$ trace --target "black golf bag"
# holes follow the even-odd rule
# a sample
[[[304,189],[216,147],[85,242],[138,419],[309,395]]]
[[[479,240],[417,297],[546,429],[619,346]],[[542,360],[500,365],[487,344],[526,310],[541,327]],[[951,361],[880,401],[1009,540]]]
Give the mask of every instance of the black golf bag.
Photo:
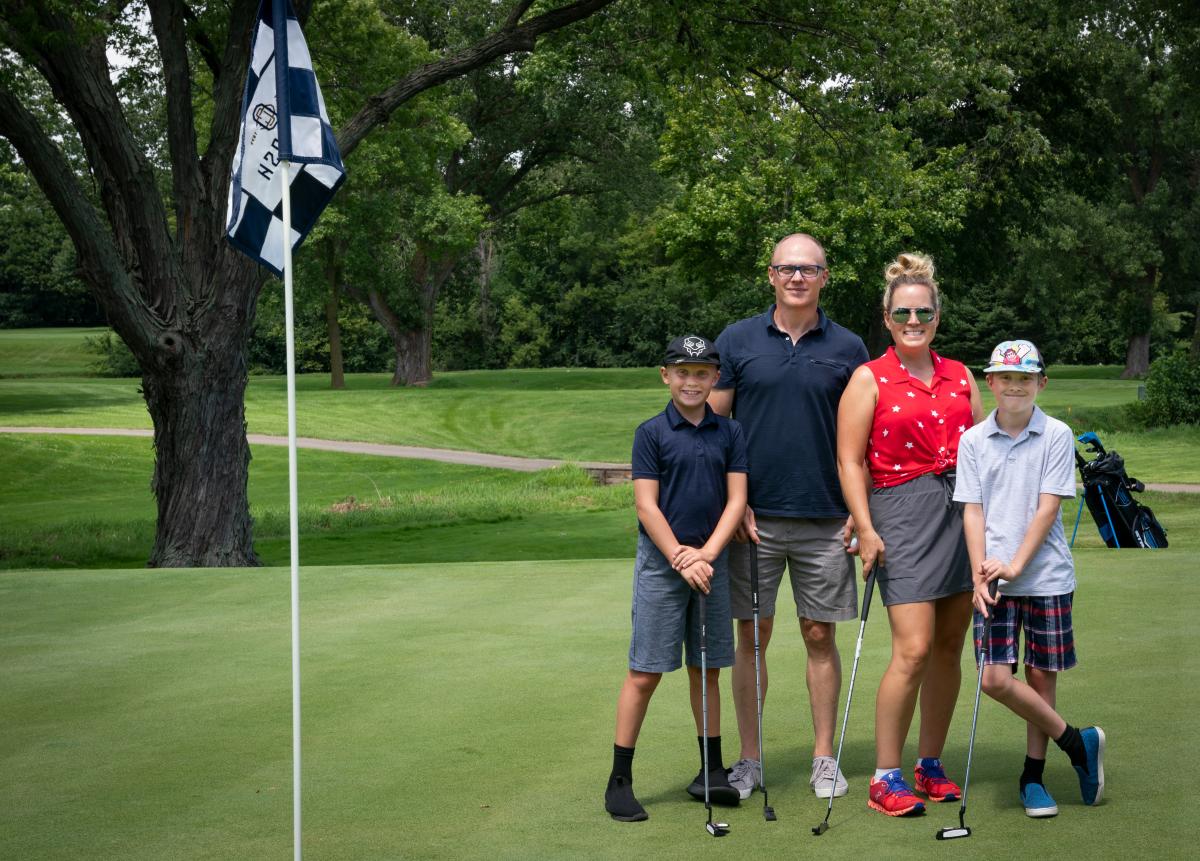
[[[1088,432],[1077,438],[1079,442],[1086,444],[1088,452],[1096,454],[1095,458],[1088,461],[1076,450],[1076,462],[1081,475],[1086,505],[1098,528],[1101,537],[1109,548],[1167,548],[1166,530],[1158,521],[1150,508],[1139,503],[1131,494],[1144,491],[1144,484],[1126,473],[1123,458],[1114,451],[1106,451],[1095,433]],[[1078,532],[1078,515],[1074,532]]]

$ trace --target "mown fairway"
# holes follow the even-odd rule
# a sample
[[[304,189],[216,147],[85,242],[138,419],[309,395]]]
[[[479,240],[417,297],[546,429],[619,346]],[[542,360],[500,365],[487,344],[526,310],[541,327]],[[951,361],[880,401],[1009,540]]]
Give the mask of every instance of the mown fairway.
[[[1185,777],[1200,768],[1196,714],[1200,656],[1194,611],[1200,592],[1189,550],[1140,551],[1081,551],[1076,619],[1081,665],[1064,676],[1058,702],[1070,721],[1101,724],[1109,734],[1106,800],[1096,809],[1082,807],[1066,758],[1052,748],[1046,777],[1062,811],[1053,821],[1028,821],[1015,798],[1025,736],[1021,722],[991,701],[983,701],[968,815],[974,837],[944,845],[932,834],[955,820],[955,805],[936,806],[920,820],[889,820],[865,809],[874,691],[887,656],[886,620],[877,602],[868,626],[845,757],[852,793],[835,804],[831,830],[818,841],[808,831],[825,813],[807,787],[809,730],[798,630],[781,626],[772,649],[772,686],[766,720],[767,775],[779,822],[762,821],[759,796],[728,815],[733,835],[717,843],[703,831],[703,809],[682,792],[697,766],[683,675],[671,674],[659,689],[638,748],[635,782],[652,818],[639,826],[614,823],[602,812],[601,793],[610,762],[613,707],[627,649],[629,561],[555,562],[305,569],[303,587],[305,857],[316,859],[500,859],[764,857],[1191,858],[1194,827]],[[287,571],[264,570],[0,572],[0,810],[0,858],[249,859],[288,857],[291,838],[290,718]],[[960,703],[946,756],[953,774],[964,768],[974,673],[966,659]],[[857,624],[844,624],[838,632],[848,672]]]

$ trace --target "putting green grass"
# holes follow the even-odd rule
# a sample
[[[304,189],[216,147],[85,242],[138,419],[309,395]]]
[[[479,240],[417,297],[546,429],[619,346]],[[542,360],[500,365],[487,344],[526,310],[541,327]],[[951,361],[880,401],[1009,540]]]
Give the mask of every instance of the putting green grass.
[[[1023,723],[992,701],[982,702],[967,819],[974,836],[940,845],[934,831],[956,821],[957,805],[937,805],[919,820],[892,820],[866,810],[864,796],[871,766],[873,697],[887,654],[887,621],[877,600],[868,624],[844,758],[852,794],[836,802],[827,835],[810,836],[826,807],[808,791],[810,730],[798,630],[781,624],[771,648],[772,686],[765,722],[767,778],[779,822],[763,822],[760,796],[723,814],[733,834],[719,843],[703,832],[704,810],[682,792],[698,765],[683,673],[668,675],[655,698],[638,747],[635,784],[652,817],[642,824],[615,824],[602,811],[601,793],[610,764],[614,699],[624,672],[631,563],[627,560],[305,569],[302,582],[303,750],[305,858],[318,859],[575,859],[779,857],[884,858],[1191,858],[1195,824],[1185,778],[1200,767],[1196,690],[1200,688],[1200,646],[1194,614],[1200,590],[1190,553],[1168,549],[1156,554],[1082,551],[1075,617],[1081,665],[1062,678],[1058,704],[1070,721],[1103,725],[1109,736],[1104,804],[1082,807],[1066,758],[1052,749],[1046,778],[1062,812],[1052,821],[1027,820],[1015,796],[1025,741]],[[288,574],[283,570],[0,572],[0,811],[0,858],[281,859],[291,852],[291,755]],[[959,705],[945,755],[951,773],[960,776],[965,763],[974,673],[967,656]],[[838,626],[847,679],[857,624]],[[726,750],[734,748],[736,735],[724,677]]]

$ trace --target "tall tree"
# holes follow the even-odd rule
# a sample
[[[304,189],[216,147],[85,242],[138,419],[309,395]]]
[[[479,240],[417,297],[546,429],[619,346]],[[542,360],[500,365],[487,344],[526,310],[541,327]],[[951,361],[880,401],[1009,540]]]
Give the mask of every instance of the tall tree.
[[[16,149],[72,237],[85,280],[143,370],[142,388],[154,426],[156,458],[152,486],[159,509],[150,566],[211,566],[256,564],[246,489],[250,454],[245,432],[244,395],[247,379],[247,346],[263,276],[252,262],[231,250],[223,238],[227,191],[257,0],[190,5],[180,0],[147,0],[152,63],[126,73],[115,67],[106,49],[123,28],[135,30],[141,6],[90,0],[74,5],[53,0],[0,0],[0,45],[21,60],[21,68],[0,73],[0,134]],[[474,42],[421,65],[370,96],[337,133],[346,158],[401,106],[422,92],[507,56],[533,51],[539,37],[592,15],[614,0],[577,0],[529,17],[531,1],[512,2],[500,23]],[[76,173],[21,81],[24,73],[41,75],[68,116],[86,158],[86,175]],[[145,132],[121,97],[120,82],[133,73],[159,83],[165,117],[163,141]],[[311,4],[300,0],[297,13],[306,21]]]

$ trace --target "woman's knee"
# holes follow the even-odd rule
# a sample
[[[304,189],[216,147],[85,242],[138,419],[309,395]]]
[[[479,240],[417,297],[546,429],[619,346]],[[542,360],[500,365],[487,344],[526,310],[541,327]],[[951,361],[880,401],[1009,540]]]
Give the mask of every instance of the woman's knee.
[[[930,662],[933,649],[930,640],[923,638],[905,638],[898,640],[894,639],[893,644],[891,666],[900,672],[916,676],[923,675]]]

